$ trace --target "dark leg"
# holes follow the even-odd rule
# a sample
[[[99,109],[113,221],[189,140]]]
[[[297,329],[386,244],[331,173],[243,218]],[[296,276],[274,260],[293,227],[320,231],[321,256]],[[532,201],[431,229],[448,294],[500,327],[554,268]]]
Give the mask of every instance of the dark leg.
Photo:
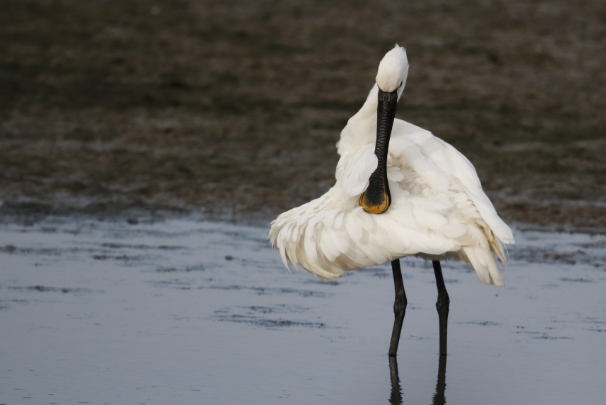
[[[391,394],[390,398],[389,403],[393,405],[402,405],[402,393],[401,389],[399,376],[398,369],[397,357],[389,357],[390,374],[391,384]]]
[[[438,292],[438,298],[436,304],[437,311],[439,315],[440,350],[440,356],[446,356],[447,352],[447,328],[450,300],[445,286],[440,263],[439,261],[432,261],[436,280]]]
[[[389,356],[396,356],[406,308],[407,304],[407,300],[404,287],[399,259],[397,259],[391,262],[392,266],[395,289],[395,294],[394,311],[395,317],[389,351]]]

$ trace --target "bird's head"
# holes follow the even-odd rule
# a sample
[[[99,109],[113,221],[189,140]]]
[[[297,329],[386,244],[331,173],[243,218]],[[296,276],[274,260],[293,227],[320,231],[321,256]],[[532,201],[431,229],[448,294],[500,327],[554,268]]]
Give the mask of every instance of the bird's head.
[[[380,63],[376,79],[378,89],[377,112],[377,124],[375,152],[378,162],[376,170],[370,175],[368,188],[360,195],[359,203],[366,212],[373,214],[380,214],[386,212],[392,202],[387,177],[387,161],[389,142],[394,121],[398,101],[403,92],[408,72],[408,61],[405,49],[397,45],[385,55]]]
[[[380,90],[387,93],[391,93],[397,90],[398,100],[402,94],[408,74],[409,65],[406,52],[404,48],[396,45],[393,49],[386,53],[379,65],[378,72],[376,78],[376,83]]]

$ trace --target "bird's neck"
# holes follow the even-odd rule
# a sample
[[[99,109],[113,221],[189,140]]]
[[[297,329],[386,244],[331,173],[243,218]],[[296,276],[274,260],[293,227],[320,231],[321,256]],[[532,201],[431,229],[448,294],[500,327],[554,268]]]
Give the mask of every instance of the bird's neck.
[[[377,118],[378,92],[378,88],[376,83],[371,90],[364,104],[358,112],[348,120],[348,123],[341,133],[340,140],[337,145],[339,155],[342,155],[348,151],[363,145],[375,143],[376,139],[375,135]]]

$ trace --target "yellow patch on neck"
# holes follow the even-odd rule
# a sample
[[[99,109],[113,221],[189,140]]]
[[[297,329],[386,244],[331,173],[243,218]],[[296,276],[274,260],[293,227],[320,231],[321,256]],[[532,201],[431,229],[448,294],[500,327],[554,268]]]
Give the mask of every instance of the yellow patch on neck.
[[[367,212],[373,214],[381,214],[385,212],[389,208],[390,204],[390,199],[388,194],[386,193],[383,194],[383,202],[377,205],[372,205],[367,201],[366,196],[366,190],[360,197],[359,201],[359,205]]]

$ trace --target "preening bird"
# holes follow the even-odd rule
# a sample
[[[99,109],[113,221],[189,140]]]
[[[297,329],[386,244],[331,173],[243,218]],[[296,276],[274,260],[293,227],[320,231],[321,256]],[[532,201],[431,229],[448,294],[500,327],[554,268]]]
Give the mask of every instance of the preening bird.
[[[408,256],[417,256],[433,262],[438,290],[437,307],[440,319],[440,353],[446,355],[446,329],[449,301],[442,274],[440,260],[457,257],[471,264],[484,284],[504,285],[493,254],[505,262],[503,244],[514,244],[513,232],[500,218],[483,190],[474,166],[455,148],[424,129],[395,118],[397,104],[403,92],[408,74],[409,65],[405,49],[396,45],[380,62],[375,83],[361,109],[350,119],[341,133],[336,149],[340,157],[336,170],[336,184],[323,196],[282,214],[272,223],[269,235],[272,246],[279,249],[284,264],[290,269],[290,264],[299,265],[320,278],[331,280],[342,276],[348,271],[391,262],[396,290],[395,319],[389,354],[395,357],[407,302],[402,279],[399,259]]]

